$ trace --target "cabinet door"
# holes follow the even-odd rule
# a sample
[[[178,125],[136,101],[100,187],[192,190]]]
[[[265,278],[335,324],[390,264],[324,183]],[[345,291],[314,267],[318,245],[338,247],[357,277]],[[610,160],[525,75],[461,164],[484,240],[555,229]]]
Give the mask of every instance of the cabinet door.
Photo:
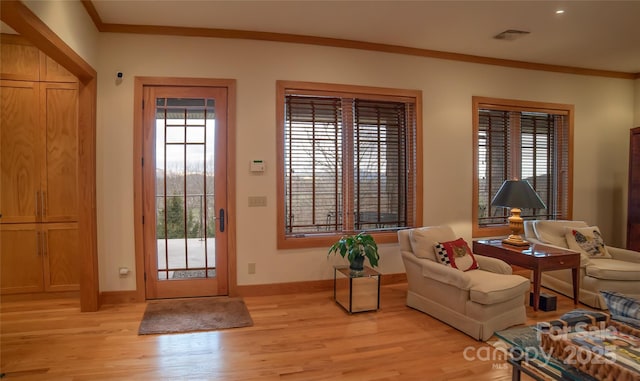
[[[42,231],[45,243],[43,255],[44,261],[44,285],[45,291],[70,291],[79,290],[80,274],[80,260],[78,246],[79,237],[77,223],[51,223],[47,224],[42,224]]]
[[[18,223],[35,222],[38,218],[42,199],[40,191],[40,150],[42,130],[39,125],[39,86],[37,82],[0,81],[0,165],[1,169],[0,184],[2,190],[0,196],[0,212],[2,216],[1,223]]]
[[[40,57],[40,80],[48,82],[78,82],[77,78],[62,66],[52,59],[41,52]]]
[[[16,35],[2,34],[0,37],[0,75],[1,79],[32,81],[39,81],[39,76],[40,56],[41,52],[34,46],[21,36]]]
[[[44,288],[42,249],[44,245],[44,236],[38,230],[36,224],[2,224],[0,228],[0,293],[6,294],[41,292]]]
[[[42,221],[50,222],[71,221],[77,221],[77,178],[78,162],[77,157],[78,93],[77,84],[43,83],[41,104],[43,108],[41,115],[45,129],[44,161],[43,163],[41,192],[43,192]]]

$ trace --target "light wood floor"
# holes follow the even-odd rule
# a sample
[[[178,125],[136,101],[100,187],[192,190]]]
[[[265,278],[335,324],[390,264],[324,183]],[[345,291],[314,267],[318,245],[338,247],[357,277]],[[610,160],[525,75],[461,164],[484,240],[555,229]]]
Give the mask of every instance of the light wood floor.
[[[406,284],[382,286],[380,311],[349,315],[333,301],[331,291],[301,294],[244,298],[254,321],[255,326],[221,331],[185,334],[138,336],[137,329],[145,308],[145,303],[103,306],[99,312],[80,314],[78,301],[72,299],[13,302],[2,302],[0,310],[1,327],[0,368],[7,380],[315,380],[511,380],[511,369],[503,359],[466,361],[462,353],[475,354],[477,348],[483,348],[485,355],[493,353],[488,344],[479,342],[427,315],[405,306]],[[575,307],[569,298],[558,296],[558,311],[546,312],[527,310],[529,323],[552,319]]]

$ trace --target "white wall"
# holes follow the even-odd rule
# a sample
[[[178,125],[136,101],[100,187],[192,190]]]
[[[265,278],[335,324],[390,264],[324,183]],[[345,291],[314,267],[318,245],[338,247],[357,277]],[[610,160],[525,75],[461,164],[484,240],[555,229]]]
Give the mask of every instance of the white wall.
[[[159,76],[229,78],[237,80],[237,154],[235,159],[237,175],[237,217],[237,245],[238,283],[244,285],[326,279],[331,277],[332,264],[340,259],[326,260],[326,248],[299,250],[276,250],[276,171],[275,80],[297,80],[423,90],[424,182],[424,224],[450,224],[467,240],[471,239],[472,160],[472,130],[471,99],[473,95],[571,104],[575,105],[574,217],[599,225],[609,244],[623,243],[625,221],[628,147],[628,131],[634,119],[634,81],[531,71],[374,52],[304,45],[240,40],[113,34],[100,34],[97,70],[99,74],[97,145],[98,244],[101,291],[130,290],[135,288],[134,277],[118,278],[118,266],[134,267],[133,204],[133,80],[135,76]],[[396,245],[381,245],[381,272],[398,273],[404,271]],[[261,176],[250,175],[247,165],[251,159],[265,159],[268,170]],[[247,197],[265,195],[268,201],[267,208],[247,208]],[[125,73],[124,81],[117,86],[112,75],[119,70]],[[247,275],[248,262],[256,263],[256,275]]]
[[[95,68],[97,64],[97,47],[98,31],[90,17],[87,13],[80,1],[26,0],[22,2],[42,21],[91,66]]]

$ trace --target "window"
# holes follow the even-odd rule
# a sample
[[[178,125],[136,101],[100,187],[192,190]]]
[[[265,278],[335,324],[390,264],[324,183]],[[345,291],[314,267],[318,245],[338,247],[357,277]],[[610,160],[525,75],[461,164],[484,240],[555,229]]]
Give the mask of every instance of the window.
[[[327,246],[342,234],[366,231],[375,235],[378,242],[397,241],[396,231],[400,228],[417,226],[421,202],[420,149],[418,144],[421,96],[419,91],[399,90],[279,81],[277,101],[278,123],[278,197],[278,243],[280,248]]]
[[[517,178],[527,180],[545,203],[546,209],[522,210],[523,219],[571,219],[572,177],[572,141],[573,105],[567,105],[473,97],[474,132],[474,159],[473,236],[503,235],[509,233],[507,219],[509,215],[509,208],[495,207],[491,206],[491,202],[504,180]]]

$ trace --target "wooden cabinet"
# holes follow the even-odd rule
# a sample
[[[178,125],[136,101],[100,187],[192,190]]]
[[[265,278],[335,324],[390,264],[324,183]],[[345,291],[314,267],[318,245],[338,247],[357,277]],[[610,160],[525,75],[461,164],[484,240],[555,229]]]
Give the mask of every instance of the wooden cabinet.
[[[0,81],[0,163],[2,191],[0,197],[0,211],[2,215],[2,223],[37,222],[38,210],[40,184],[39,151],[40,130],[39,107],[39,82]]]
[[[21,41],[19,37],[2,35],[0,95],[0,240],[0,294],[79,290],[80,268],[78,246],[78,132],[78,83],[70,79],[67,72],[36,49]],[[49,82],[53,79],[63,82]]]
[[[70,291],[79,290],[79,270],[78,230],[77,223],[51,223],[47,224],[0,224],[0,248],[2,252],[0,259],[0,293],[4,294],[27,293],[33,293],[47,291]]]
[[[4,34],[0,34],[0,78],[9,80],[32,81],[65,82],[73,83],[77,82],[77,78],[63,67],[40,51],[25,39],[18,35]]]
[[[0,290],[1,294],[20,293],[39,292],[44,291],[44,270],[40,247],[41,243],[41,237],[38,230],[38,224],[3,224],[0,227],[0,247],[2,251],[0,258]]]
[[[76,84],[16,81],[3,81],[0,84],[2,91],[0,97],[1,105],[0,126],[0,158],[2,193],[0,197],[0,208],[3,223],[50,222],[68,222],[77,221],[77,109],[78,89]]]
[[[636,251],[640,251],[640,127],[631,129],[630,134],[629,167],[628,209],[627,242],[627,248]]]

